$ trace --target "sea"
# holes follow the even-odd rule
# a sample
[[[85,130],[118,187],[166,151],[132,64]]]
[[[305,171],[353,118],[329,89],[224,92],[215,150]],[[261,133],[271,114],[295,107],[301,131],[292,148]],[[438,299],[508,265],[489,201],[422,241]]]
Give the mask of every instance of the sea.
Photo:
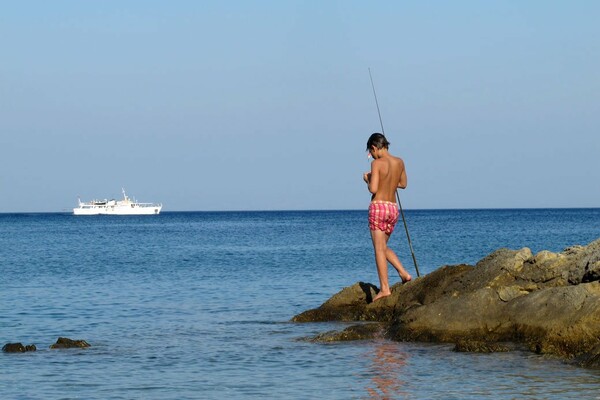
[[[383,339],[323,344],[309,340],[319,333],[345,328],[345,323],[291,323],[292,316],[320,305],[343,288],[360,281],[378,283],[365,210],[321,211],[167,212],[154,216],[76,216],[66,213],[36,213],[0,214],[0,345],[14,342],[37,345],[36,352],[0,353],[0,399],[485,399],[600,399],[600,370],[580,368],[555,358],[520,351],[491,354],[456,353],[446,344],[392,342]],[[406,222],[421,276],[447,264],[474,263],[499,248],[560,251],[572,245],[585,245],[600,238],[600,208],[587,209],[405,210]],[[408,271],[417,276],[404,227],[401,222],[389,241]],[[87,341],[92,347],[82,349],[52,350],[48,348],[60,337]],[[391,284],[399,279],[390,267]]]

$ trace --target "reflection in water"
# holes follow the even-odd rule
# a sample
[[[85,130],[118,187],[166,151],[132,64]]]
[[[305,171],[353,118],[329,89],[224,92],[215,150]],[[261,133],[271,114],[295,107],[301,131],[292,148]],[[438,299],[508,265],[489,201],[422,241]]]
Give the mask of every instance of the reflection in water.
[[[369,355],[372,362],[369,371],[373,376],[368,387],[366,389],[370,398],[389,399],[396,398],[400,398],[408,396],[406,389],[406,382],[403,377],[404,375],[403,370],[409,358],[409,354],[404,352],[400,343],[384,340],[373,341],[373,346],[369,349],[373,352]]]

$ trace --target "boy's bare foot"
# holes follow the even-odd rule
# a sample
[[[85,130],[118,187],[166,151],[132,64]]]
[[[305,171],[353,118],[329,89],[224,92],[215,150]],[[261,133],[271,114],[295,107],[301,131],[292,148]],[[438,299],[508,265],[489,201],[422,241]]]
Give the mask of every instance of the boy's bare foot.
[[[374,297],[372,302],[374,302],[382,298],[387,297],[391,295],[391,292],[383,292],[381,291]]]
[[[401,279],[403,284],[408,282],[412,280],[412,279],[411,275],[407,273],[405,277],[403,277],[399,272],[399,275]]]

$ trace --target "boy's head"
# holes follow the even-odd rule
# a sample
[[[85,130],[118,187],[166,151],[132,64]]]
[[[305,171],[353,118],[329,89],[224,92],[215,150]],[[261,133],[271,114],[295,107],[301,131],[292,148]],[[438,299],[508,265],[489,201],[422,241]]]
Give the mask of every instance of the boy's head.
[[[367,150],[370,150],[372,146],[374,146],[378,149],[382,149],[383,148],[388,149],[388,148],[390,144],[383,134],[379,133],[373,133],[369,138],[367,142]]]

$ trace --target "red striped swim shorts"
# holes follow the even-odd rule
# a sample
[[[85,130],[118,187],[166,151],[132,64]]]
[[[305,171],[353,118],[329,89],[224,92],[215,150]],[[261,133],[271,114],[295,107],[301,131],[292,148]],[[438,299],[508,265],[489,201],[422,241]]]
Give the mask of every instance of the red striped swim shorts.
[[[398,220],[399,214],[397,203],[386,201],[371,201],[369,208],[369,226],[370,230],[377,230],[384,231],[388,236],[392,233]]]

